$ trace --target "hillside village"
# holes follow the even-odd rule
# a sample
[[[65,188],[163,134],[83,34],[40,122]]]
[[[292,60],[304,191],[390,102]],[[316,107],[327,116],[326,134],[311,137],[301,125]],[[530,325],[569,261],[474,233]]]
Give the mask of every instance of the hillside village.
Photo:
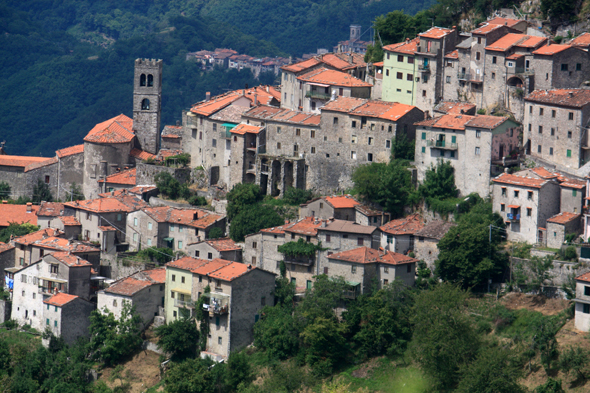
[[[201,299],[208,316],[208,336],[204,355],[220,361],[253,342],[253,328],[264,306],[274,304],[275,279],[284,274],[301,298],[312,289],[318,276],[343,277],[347,284],[346,298],[352,299],[398,280],[413,287],[421,261],[436,274],[439,241],[456,225],[452,215],[438,214],[424,202],[395,212],[347,192],[354,188],[353,172],[361,165],[390,162],[395,142],[405,138],[414,149],[410,170],[414,187],[425,182],[429,172],[443,161],[453,167],[455,185],[463,199],[475,193],[492,201],[493,210],[503,218],[506,241],[532,244],[539,254],[576,244],[580,263],[590,258],[590,249],[583,246],[590,237],[588,194],[590,187],[590,88],[590,33],[584,33],[560,45],[524,20],[496,16],[466,33],[451,27],[434,27],[400,43],[384,46],[384,62],[370,64],[356,50],[319,54],[290,63],[261,62],[262,71],[280,72],[281,85],[246,87],[216,96],[207,95],[182,114],[182,123],[170,125],[161,124],[162,79],[167,76],[161,59],[137,59],[134,66],[132,117],[122,114],[95,125],[78,145],[60,149],[51,158],[10,155],[10,145],[0,148],[0,181],[9,185],[11,199],[34,197],[41,184],[57,202],[0,204],[0,229],[27,222],[40,228],[0,244],[0,264],[10,300],[4,303],[3,321],[10,319],[41,331],[47,329],[70,344],[88,333],[90,312],[98,308],[119,316],[127,303],[143,318],[142,327],[158,326],[196,313],[195,302]],[[258,184],[263,195],[282,199],[290,189],[311,190],[315,196],[297,207],[296,217],[246,235],[242,242],[230,239],[226,195],[238,184]],[[208,200],[205,208],[163,198],[156,185],[159,174],[166,174]],[[577,265],[576,328],[590,331],[590,279],[582,263]],[[240,67],[238,53],[197,53],[187,54],[206,64],[220,60],[227,67]],[[566,279],[555,261],[554,281],[544,284],[557,289]],[[285,247],[300,242],[312,252],[287,252]],[[147,248],[155,250],[149,258],[140,258]],[[85,197],[76,201],[74,189]]]

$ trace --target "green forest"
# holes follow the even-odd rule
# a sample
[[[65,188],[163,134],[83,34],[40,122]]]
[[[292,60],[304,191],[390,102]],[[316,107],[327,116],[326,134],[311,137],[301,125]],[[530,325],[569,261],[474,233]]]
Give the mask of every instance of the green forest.
[[[220,70],[204,73],[193,63],[185,61],[186,52],[226,47],[255,56],[286,56],[315,51],[317,47],[330,47],[349,37],[349,24],[360,23],[367,29],[376,17],[396,8],[415,12],[431,4],[404,0],[365,1],[305,0],[281,2],[234,0],[230,1],[202,0],[135,0],[126,2],[77,0],[40,1],[0,0],[0,94],[3,98],[0,110],[0,138],[5,141],[8,154],[52,156],[57,149],[77,144],[95,124],[122,113],[131,116],[133,63],[136,58],[160,58],[164,60],[162,111],[162,124],[173,124],[180,119],[181,112],[202,99],[207,91],[216,94],[250,85],[276,83],[275,75],[262,75],[257,81],[248,70],[239,72]],[[370,39],[368,31],[362,38]]]

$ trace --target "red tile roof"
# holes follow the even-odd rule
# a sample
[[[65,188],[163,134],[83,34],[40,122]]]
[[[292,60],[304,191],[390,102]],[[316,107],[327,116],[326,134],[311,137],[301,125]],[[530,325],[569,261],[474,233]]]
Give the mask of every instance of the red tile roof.
[[[317,230],[322,224],[323,220],[320,220],[313,217],[306,217],[301,219],[294,223],[284,226],[284,231],[286,232],[309,236],[317,236]]]
[[[530,170],[539,176],[544,179],[551,179],[556,178],[559,176],[555,174],[550,172],[545,168],[543,167],[535,167]]]
[[[215,279],[219,279],[225,281],[232,281],[239,277],[240,277],[249,272],[256,269],[256,268],[246,264],[235,262],[233,262],[207,275]]]
[[[413,214],[406,217],[390,221],[384,225],[379,228],[382,232],[393,235],[405,235],[410,234],[412,235],[424,228],[423,219],[417,214]]]
[[[373,66],[378,67],[382,67],[384,66],[384,62],[382,60],[381,62],[377,62],[373,63]]]
[[[38,207],[37,216],[55,217],[63,215],[65,207],[63,203],[55,202],[47,202],[43,201]]]
[[[122,171],[108,176],[104,179],[99,180],[99,183],[119,184],[130,185],[136,185],[136,167],[131,169]]]
[[[486,35],[502,27],[504,25],[499,24],[495,24],[485,23],[476,29],[471,31],[472,34]]]
[[[442,38],[456,30],[452,29],[437,27],[433,27],[423,33],[418,34],[419,37],[428,38],[438,39]]]
[[[20,224],[23,223],[29,223],[37,226],[37,213],[39,209],[39,206],[33,205],[29,205],[31,211],[27,212],[28,205],[1,204],[0,205],[0,227],[5,227],[9,226],[12,222]]]
[[[168,263],[167,262],[166,266],[190,271],[195,274],[206,275],[211,273],[219,269],[232,263],[232,262],[217,258],[210,261],[208,260],[199,259],[186,256],[182,258]]]
[[[523,34],[509,33],[486,47],[485,49],[491,51],[500,51],[504,52],[514,47],[532,48],[536,48],[540,46],[547,40],[545,37],[541,37],[531,36]]]
[[[59,261],[63,263],[69,267],[77,267],[92,266],[92,264],[86,260],[82,259],[75,255],[71,254],[68,252],[55,252],[50,254],[49,254]],[[66,239],[61,239],[64,240]]]
[[[493,24],[504,25],[510,27],[512,27],[521,22],[521,20],[505,18],[497,17],[482,23],[483,24],[487,23],[488,24]]]
[[[287,71],[295,73],[309,69],[321,63],[321,62],[314,57],[311,58],[297,63],[296,63],[288,65],[281,67],[281,70]]]
[[[233,133],[243,135],[247,133],[257,134],[265,127],[261,126],[260,126],[245,124],[242,123],[233,128],[230,132]]]
[[[414,55],[417,50],[417,46],[419,45],[419,37],[414,39],[384,46],[383,50],[396,53],[400,53]]]
[[[77,298],[79,297],[74,295],[73,295],[61,292],[56,294],[45,300],[44,301],[43,303],[59,307],[61,307],[67,304]]]
[[[533,52],[533,54],[538,55],[544,55],[551,56],[557,53],[564,51],[564,50],[572,48],[572,46],[570,45],[566,45],[552,44],[550,45],[546,45],[541,47]]]
[[[535,188],[540,188],[550,181],[549,180],[527,177],[516,176],[516,175],[506,173],[502,173],[497,177],[493,179],[493,182],[498,183]]]
[[[456,50],[449,52],[446,55],[445,53],[445,58],[452,59],[458,59],[459,57],[458,51],[456,48]]]
[[[299,80],[310,83],[318,83],[332,86],[355,87],[372,87],[372,84],[363,81],[349,74],[342,72],[328,69],[324,67],[311,71],[296,78]]]
[[[0,254],[13,249],[16,248],[13,245],[1,242],[0,243]]]
[[[56,152],[57,157],[62,158],[72,155],[83,153],[84,149],[84,144],[74,146],[58,150]]]
[[[569,44],[573,46],[584,47],[586,48],[590,46],[590,33],[586,32],[584,32],[579,36],[570,41]]]
[[[132,141],[135,136],[133,129],[133,120],[122,114],[106,121],[98,124],[90,131],[84,139],[85,142],[100,143],[127,143]]]
[[[66,239],[57,237],[48,237],[43,239],[37,240],[30,245],[37,247],[47,249],[58,250],[76,253],[89,252],[99,252],[100,249],[88,244],[75,241],[70,241]]]
[[[366,64],[362,55],[355,53],[328,53],[320,56],[321,62],[339,70],[343,71],[366,66]]]
[[[29,165],[34,164],[41,163],[49,159],[46,157],[36,157],[22,156],[4,155],[0,155],[0,166],[5,166],[20,167],[24,168]]]
[[[89,200],[66,202],[65,205],[72,208],[98,213],[113,212],[132,212],[149,206],[146,202],[134,196],[121,193],[119,195],[113,196],[106,194],[109,196]]]
[[[182,138],[183,128],[182,126],[178,126],[168,125],[163,128],[162,135],[161,133],[162,138],[171,138],[175,139]]]
[[[289,123],[316,126],[320,124],[320,115],[311,113],[294,111],[288,109],[259,105],[261,106],[254,107],[244,113],[243,117],[249,117],[266,121],[271,120]]]
[[[59,161],[57,157],[51,157],[53,158],[48,158],[42,161],[30,164],[25,167],[24,172],[28,172],[32,170],[36,169],[50,165],[55,164]]]
[[[286,232],[284,231],[285,225],[282,226],[273,227],[269,228],[261,229],[260,232],[275,234],[283,234]]]
[[[497,127],[509,119],[506,117],[492,116],[480,115],[472,116],[468,115],[448,114],[442,116],[418,122],[414,125],[430,127],[460,130],[465,130],[466,127],[493,129]]]
[[[109,287],[105,289],[105,292],[126,296],[132,296],[136,293],[145,288],[154,285],[160,285],[165,283],[166,273],[164,267],[155,269],[142,271],[125,278],[118,280]]]
[[[516,53],[513,54],[506,57],[507,60],[516,60],[521,58],[524,57],[524,54]]]
[[[117,229],[115,227],[111,226],[99,226],[98,229],[104,232],[110,232],[117,231]]]
[[[536,90],[525,97],[525,101],[556,105],[575,108],[581,108],[590,103],[590,90],[586,89],[557,89],[553,90]]]
[[[588,272],[576,277],[576,280],[588,282],[590,282],[590,272]]]
[[[134,148],[130,151],[130,155],[136,158],[146,161],[149,159],[156,159],[156,155],[141,150],[136,148]]]
[[[255,101],[263,105],[270,105],[275,100],[280,102],[280,93],[274,87],[268,86],[258,86],[253,88],[237,90],[213,97],[208,101],[201,101],[193,106],[190,111],[203,116],[210,116],[230,105],[241,98],[245,97],[250,101],[249,106],[253,105]]]
[[[149,207],[142,209],[146,214],[158,222],[167,222],[172,224],[176,224],[188,226],[196,228],[207,228],[224,217],[202,209],[183,209],[165,206],[163,207]]]
[[[320,109],[323,111],[334,111],[348,113],[353,115],[370,117],[393,121],[396,121],[415,108],[417,107],[414,106],[398,103],[347,97],[338,96],[335,100],[329,102]]]
[[[46,237],[60,236],[64,233],[57,229],[51,228],[47,228],[29,234],[14,238],[14,242],[19,244],[28,245],[33,243]]]
[[[58,219],[62,222],[64,226],[79,226],[82,224],[73,216],[60,216]]]
[[[341,195],[339,196],[329,196],[324,198],[332,207],[337,208],[353,208],[357,205],[361,204],[349,195]]]
[[[348,262],[364,264],[377,263],[383,263],[391,265],[398,265],[418,262],[418,260],[414,258],[398,253],[390,251],[382,251],[366,247],[360,247],[355,249],[332,254],[328,256],[328,259],[340,260]]]
[[[562,212],[560,213],[555,215],[547,220],[548,223],[552,223],[564,225],[572,221],[577,220],[581,217],[581,214],[576,214],[569,212]]]
[[[334,232],[339,232],[370,235],[374,233],[377,228],[372,226],[361,225],[351,221],[341,220],[328,220],[326,226],[318,228],[318,230]]]
[[[468,127],[479,128],[494,129],[502,124],[509,119],[507,118],[509,117],[480,115],[476,115],[466,124]]]
[[[217,239],[207,240],[206,243],[218,251],[228,251],[241,250],[241,246],[240,248],[232,239],[226,238],[220,238],[222,239]]]
[[[466,114],[468,115],[475,114],[476,105],[466,102],[461,102],[443,101],[437,105],[434,109],[435,111],[440,112],[447,114]]]

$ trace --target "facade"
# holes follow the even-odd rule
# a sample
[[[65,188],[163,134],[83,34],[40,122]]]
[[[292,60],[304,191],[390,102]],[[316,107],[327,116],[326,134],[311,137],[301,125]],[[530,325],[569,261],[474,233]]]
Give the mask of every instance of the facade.
[[[416,242],[416,233],[424,228],[423,219],[416,213],[406,217],[392,220],[379,228],[381,232],[380,245],[384,250],[404,254],[414,250]]]
[[[435,262],[438,258],[439,252],[438,243],[455,224],[455,223],[439,220],[435,220],[424,225],[423,228],[414,233],[414,246],[413,251],[416,258],[425,262],[430,269],[434,272],[435,268]]]
[[[99,292],[97,298],[97,308],[100,310],[108,309],[118,319],[120,319],[123,308],[126,304],[135,308],[135,310],[142,319],[142,328],[147,327],[152,321],[154,317],[159,315],[164,309],[166,272],[164,267],[155,269],[142,271],[122,279],[116,281],[107,288]]]
[[[420,41],[419,37],[415,39],[389,45],[383,47],[384,52],[382,90],[382,97],[383,101],[396,102],[409,105],[416,105],[415,88],[415,75],[417,75],[417,63],[415,62],[416,52]]]
[[[561,212],[547,220],[547,247],[551,248],[560,249],[565,242],[565,236],[572,233],[577,235],[580,233],[581,225],[581,214],[577,214],[566,212]]]
[[[518,124],[506,117],[489,116],[479,115],[475,116],[461,115],[443,115],[443,116],[416,123],[418,134],[416,140],[415,160],[418,171],[418,181],[423,182],[427,170],[436,165],[441,160],[446,160],[454,167],[455,183],[461,194],[466,195],[477,191],[483,198],[489,194],[490,182],[493,176],[501,172],[505,166],[518,164],[518,159],[511,159],[518,150],[520,129]]]
[[[575,326],[577,330],[585,332],[590,331],[590,273],[586,273],[576,277],[576,296],[574,300],[575,304]]]
[[[187,254],[196,258],[211,260],[214,259],[221,259],[238,262],[242,262],[242,248],[229,238],[221,238],[215,239],[203,240],[199,242],[188,244]],[[246,263],[250,263],[247,260]]]
[[[133,101],[133,124],[132,129],[136,135],[137,141],[137,148],[152,154],[157,154],[160,148],[160,120],[163,60],[150,59],[137,59],[135,62],[135,67]]]
[[[523,176],[527,173],[513,174],[504,173],[493,179],[493,210],[501,215],[505,220],[508,240],[526,242],[533,244],[547,242],[544,235],[547,227],[547,220],[559,212],[560,187],[557,180]]]
[[[121,190],[125,189],[132,188],[136,185],[136,167],[131,169],[124,169],[124,170],[105,177],[105,178],[98,181],[100,189],[100,193],[112,192],[116,190]]]
[[[165,301],[166,321],[169,322],[179,318],[182,312],[189,314],[194,312],[194,304],[202,295],[207,298],[204,307],[208,312],[209,334],[204,354],[215,359],[227,359],[231,352],[238,351],[251,343],[253,339],[253,325],[259,318],[261,309],[268,304],[273,304],[272,296],[275,286],[275,275],[245,264],[217,259],[211,261],[187,257],[166,264],[166,296]],[[211,289],[208,294],[206,288]]]
[[[74,295],[61,292],[50,297],[43,301],[43,306],[42,315],[44,323],[44,329],[49,329],[54,336],[63,338],[66,343],[71,345],[75,343],[79,337],[89,336],[90,318],[91,313],[95,308],[95,304]],[[43,345],[49,346],[49,339],[43,339]]]
[[[581,86],[587,80],[587,76],[590,69],[588,51],[578,46],[551,44],[549,40],[547,44],[533,52],[535,72],[535,88],[540,90],[576,88]]]
[[[526,154],[540,158],[549,163],[554,164],[560,167],[572,170],[578,169],[590,159],[590,138],[585,128],[590,120],[590,90],[582,89],[557,89],[553,90],[536,90],[525,97],[525,101],[523,142]]]

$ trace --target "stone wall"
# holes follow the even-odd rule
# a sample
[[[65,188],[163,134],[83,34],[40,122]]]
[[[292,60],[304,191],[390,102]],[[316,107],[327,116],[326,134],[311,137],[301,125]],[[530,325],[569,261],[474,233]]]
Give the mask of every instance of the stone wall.
[[[0,300],[0,323],[3,323],[7,321],[11,318],[12,302],[13,301],[4,300]]]
[[[88,199],[97,198],[100,191],[98,180],[113,173],[114,169],[134,166],[130,162],[130,152],[132,148],[132,142],[115,144],[104,144],[84,142],[84,169],[83,190],[84,196]]]
[[[554,260],[553,265],[549,272],[552,277],[550,281],[546,283],[546,286],[559,288],[564,284],[568,283],[571,276],[577,277],[578,276],[585,273],[590,270],[590,265],[587,263],[570,262]],[[511,257],[511,268],[513,272],[516,268],[529,260],[519,258]]]
[[[188,167],[184,168],[177,168],[155,165],[144,163],[138,163],[136,173],[136,183],[143,185],[154,185],[155,181],[154,179],[156,175],[162,172],[166,172],[168,173],[182,184],[191,182],[191,168]]]

